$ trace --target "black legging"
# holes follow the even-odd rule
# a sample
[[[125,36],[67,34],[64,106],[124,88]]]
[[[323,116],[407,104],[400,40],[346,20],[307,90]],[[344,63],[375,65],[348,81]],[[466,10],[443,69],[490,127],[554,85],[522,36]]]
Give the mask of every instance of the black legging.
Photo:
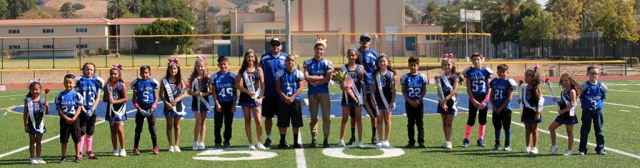
[[[233,117],[234,113],[231,111],[233,104],[232,102],[220,102],[221,108],[222,108],[222,112],[217,112],[217,110],[214,114],[214,135],[215,139],[214,142],[216,143],[220,143],[222,142],[222,138],[220,134],[223,123],[224,121],[224,142],[229,142],[232,136],[232,131]]]
[[[488,107],[484,107],[486,108],[480,110],[475,107],[470,99],[469,102],[469,116],[467,121],[467,125],[472,126],[474,126],[476,117],[476,113],[479,113],[479,121],[480,125],[486,125],[487,119],[486,121],[487,115]],[[474,96],[474,99],[479,102],[481,102],[484,100],[485,96],[486,95],[481,95],[477,96]]]
[[[499,130],[502,128],[506,131],[510,130],[511,120],[511,110],[504,108],[499,114],[493,113],[492,122],[494,126],[494,129],[498,131]]]
[[[157,147],[157,138],[155,124],[156,121],[155,112],[154,112],[148,117],[143,116],[140,112],[139,110],[136,114],[135,119],[136,126],[135,127],[135,131],[134,148],[138,148],[140,139],[140,135],[142,131],[144,122],[145,117],[146,118],[148,122],[149,132],[150,132],[153,145],[153,147]],[[146,105],[140,105],[142,109],[146,109],[144,106]],[[150,104],[149,107],[148,109],[150,109]]]

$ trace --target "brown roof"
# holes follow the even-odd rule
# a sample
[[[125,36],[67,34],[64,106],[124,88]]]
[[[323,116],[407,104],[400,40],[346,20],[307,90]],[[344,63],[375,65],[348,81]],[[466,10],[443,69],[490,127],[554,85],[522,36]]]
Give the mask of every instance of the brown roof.
[[[150,24],[158,18],[120,18],[111,20],[104,18],[81,18],[73,19],[26,19],[4,20],[0,20],[0,26],[17,26],[40,25],[97,25],[118,24]],[[159,18],[162,20],[176,20],[173,18]]]

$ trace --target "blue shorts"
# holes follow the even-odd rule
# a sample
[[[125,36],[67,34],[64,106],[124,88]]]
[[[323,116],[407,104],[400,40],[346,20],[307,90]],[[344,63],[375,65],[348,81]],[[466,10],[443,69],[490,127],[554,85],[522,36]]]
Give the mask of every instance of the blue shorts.
[[[261,104],[257,104],[254,102],[239,102],[238,105],[242,107],[259,107],[263,106]]]
[[[127,116],[126,114],[120,117],[118,117],[118,116],[114,114],[114,116],[113,117],[109,115],[107,115],[105,116],[105,120],[110,121],[113,119],[114,122],[125,121],[127,120]]]
[[[526,123],[534,123],[538,124],[536,123],[541,123],[543,122],[543,118],[541,118],[538,120],[533,119],[521,118],[521,122]]]
[[[205,106],[207,105],[201,104],[200,108],[199,110],[197,105],[195,106],[193,106],[191,107],[192,111],[196,112],[200,112],[204,111],[205,112],[209,112],[209,108],[207,107]]]
[[[578,120],[576,119],[572,120],[568,120],[562,119],[562,118],[558,116],[554,121],[557,122],[561,124],[570,125],[574,125],[578,123]]]
[[[43,128],[42,132],[40,132],[32,128],[31,127],[30,125],[28,129],[29,133],[30,134],[37,135],[41,135],[45,133],[46,133],[46,127]]]
[[[177,112],[171,111],[166,111],[168,112],[164,112],[165,117],[180,117],[183,115],[179,115]]]

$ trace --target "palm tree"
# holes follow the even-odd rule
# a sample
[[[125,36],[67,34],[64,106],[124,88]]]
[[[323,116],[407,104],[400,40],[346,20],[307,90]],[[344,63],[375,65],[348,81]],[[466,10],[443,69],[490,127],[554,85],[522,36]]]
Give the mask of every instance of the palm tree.
[[[74,5],[70,2],[65,2],[60,8],[59,10],[62,17],[65,18],[70,18],[74,16],[75,14],[74,15],[75,9],[71,6]]]
[[[423,8],[423,14],[420,18],[420,23],[423,24],[436,24],[440,22],[440,10],[437,5],[433,0],[430,0],[428,4]]]
[[[128,8],[129,12],[130,12],[134,14],[139,15],[141,10],[142,0],[127,0],[126,4]]]
[[[416,19],[415,14],[410,5],[409,4],[405,4],[405,8],[404,15],[405,13],[405,18],[409,18],[410,20],[409,24],[413,24],[417,23]]]
[[[273,7],[274,7],[274,3],[273,0],[271,0],[267,1],[267,4],[266,4],[261,7],[254,10],[255,12],[260,13],[274,12]]]

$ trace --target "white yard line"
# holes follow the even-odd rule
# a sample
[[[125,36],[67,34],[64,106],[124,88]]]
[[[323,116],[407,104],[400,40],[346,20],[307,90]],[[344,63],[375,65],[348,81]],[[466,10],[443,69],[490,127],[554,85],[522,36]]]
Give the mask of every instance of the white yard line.
[[[623,92],[638,93],[640,93],[640,91],[634,91],[626,90],[622,90],[608,89],[608,91],[612,91]]]
[[[627,107],[633,108],[640,109],[640,107],[636,106],[628,105],[621,104],[606,102],[603,103],[613,105]]]
[[[298,148],[300,149],[295,149],[296,156],[296,160],[297,168],[305,168],[307,167],[306,160],[303,148]],[[302,137],[301,134],[298,134],[298,138],[299,142],[297,143],[302,144],[301,141]]]

